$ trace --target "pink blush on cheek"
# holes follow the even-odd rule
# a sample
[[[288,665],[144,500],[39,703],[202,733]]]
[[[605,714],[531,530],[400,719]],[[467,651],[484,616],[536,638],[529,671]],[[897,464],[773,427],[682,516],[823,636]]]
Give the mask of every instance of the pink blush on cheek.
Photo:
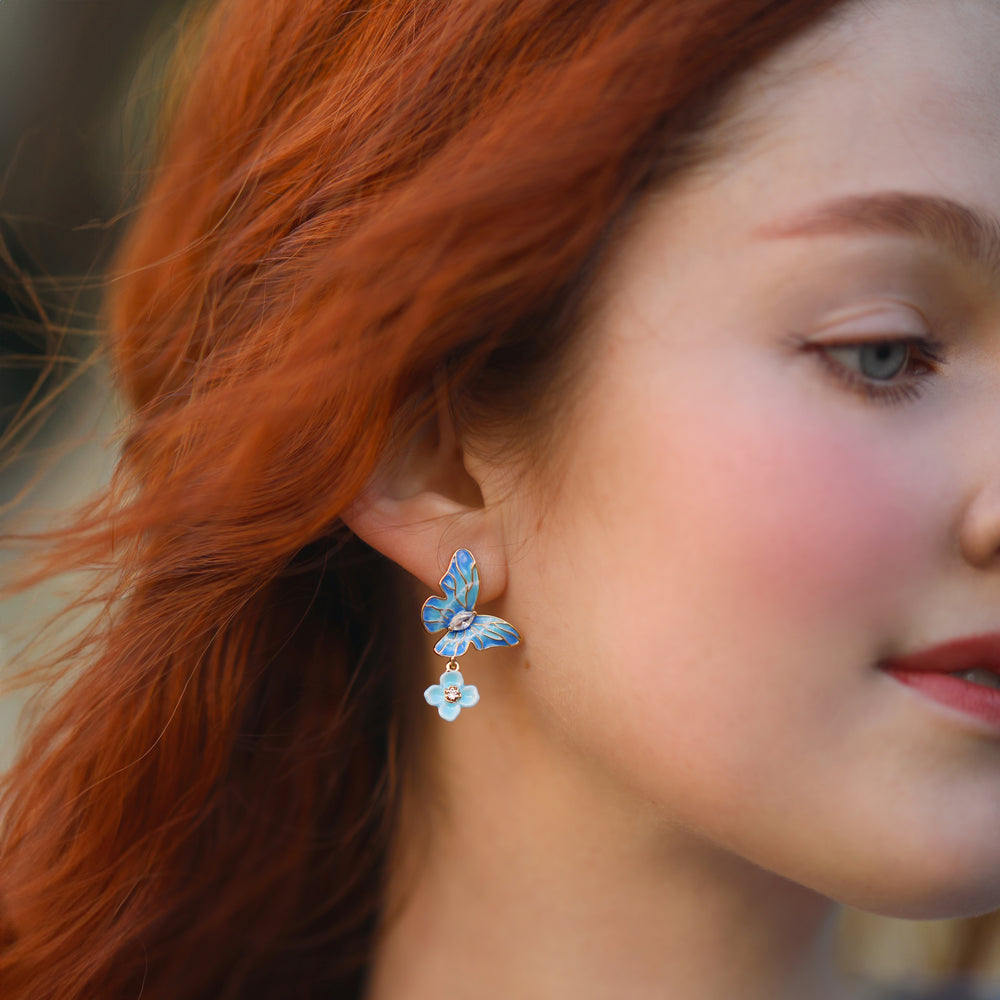
[[[785,415],[770,413],[739,421],[732,409],[722,418],[705,413],[698,435],[680,443],[674,439],[668,448],[687,473],[665,479],[666,501],[671,508],[681,501],[692,533],[699,536],[704,557],[714,562],[743,600],[780,600],[780,613],[828,617],[837,610],[894,600],[902,582],[912,578],[930,530],[910,473],[882,447],[873,443],[873,428],[833,428],[800,412]]]

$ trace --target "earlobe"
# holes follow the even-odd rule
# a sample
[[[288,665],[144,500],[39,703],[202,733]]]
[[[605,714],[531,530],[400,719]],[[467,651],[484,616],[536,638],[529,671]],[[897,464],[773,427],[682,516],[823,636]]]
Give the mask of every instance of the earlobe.
[[[410,441],[390,467],[380,469],[359,496],[341,514],[342,521],[366,543],[401,566],[431,589],[436,588],[455,550],[468,548],[476,557],[481,579],[481,601],[488,601],[499,595],[506,587],[506,563],[500,515],[485,504],[479,486],[467,469],[441,391],[433,419],[411,436]]]
[[[506,564],[502,533],[497,515],[483,507],[472,508],[438,492],[427,490],[408,496],[393,496],[371,486],[342,513],[341,518],[350,529],[370,546],[395,562],[432,589],[436,588],[454,552],[461,548],[469,549],[475,556],[479,568],[481,583],[481,601],[486,602],[501,594],[506,585]]]

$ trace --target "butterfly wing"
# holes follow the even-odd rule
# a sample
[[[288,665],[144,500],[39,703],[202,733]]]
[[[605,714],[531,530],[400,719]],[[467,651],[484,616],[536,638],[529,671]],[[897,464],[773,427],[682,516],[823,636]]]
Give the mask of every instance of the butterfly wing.
[[[455,602],[433,596],[426,600],[421,611],[423,625],[428,632],[436,632],[447,627],[451,619],[460,608]]]
[[[448,569],[440,581],[440,585],[446,596],[454,600],[463,609],[472,610],[478,596],[480,583],[478,570],[472,553],[467,549],[461,548],[454,553]]]
[[[473,625],[463,630],[449,631],[434,645],[434,651],[440,655],[450,657],[457,657],[462,655],[466,650],[472,638],[471,634]]]
[[[479,576],[474,557],[470,551],[463,548],[455,552],[447,570],[440,581],[440,586],[445,595],[444,598],[433,596],[426,600],[422,609],[422,621],[428,632],[436,632],[447,627],[455,613],[460,610],[472,610],[479,593]],[[457,653],[441,655],[461,655]]]
[[[520,636],[517,630],[507,622],[499,617],[487,615],[477,615],[466,631],[473,646],[480,650],[493,646],[514,645],[520,641]]]
[[[450,631],[438,641],[434,648],[435,652],[443,656],[456,657],[461,656],[467,649],[470,644],[481,650],[494,646],[515,645],[520,641],[520,636],[516,629],[503,619],[488,615],[477,615],[466,629]]]

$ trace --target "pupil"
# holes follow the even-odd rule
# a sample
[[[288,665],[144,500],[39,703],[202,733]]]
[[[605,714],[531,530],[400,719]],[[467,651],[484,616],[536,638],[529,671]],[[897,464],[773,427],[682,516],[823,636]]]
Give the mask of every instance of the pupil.
[[[863,375],[877,379],[890,379],[899,373],[905,365],[909,351],[909,345],[901,342],[880,342],[863,346],[861,353]]]

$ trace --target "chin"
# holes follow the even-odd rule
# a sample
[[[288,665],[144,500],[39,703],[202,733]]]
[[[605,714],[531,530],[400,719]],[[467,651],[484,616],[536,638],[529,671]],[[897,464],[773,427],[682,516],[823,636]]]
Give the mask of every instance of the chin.
[[[928,920],[968,918],[1000,910],[1000,812],[993,775],[988,783],[976,782],[971,790],[954,781],[935,795],[925,794],[927,790],[903,786],[900,794],[872,794],[853,802],[857,808],[849,811],[843,800],[831,801],[825,813],[802,817],[780,857],[787,877],[852,908],[894,918]]]
[[[949,891],[918,893],[881,894],[876,897],[863,895],[856,897],[849,895],[835,900],[852,908],[880,916],[911,920],[938,920],[961,919],[985,915],[1000,909],[1000,891],[994,890],[988,894],[970,887],[966,892],[961,888],[952,887]]]
[[[909,851],[880,865],[872,865],[871,871],[854,873],[854,878],[840,880],[840,884],[829,884],[818,891],[852,908],[888,917],[921,920],[936,920],[975,917],[1000,909],[1000,853],[994,844],[991,849],[978,851],[979,864],[974,863],[978,853],[969,849],[964,857],[956,855],[953,849],[941,849],[919,858]]]

